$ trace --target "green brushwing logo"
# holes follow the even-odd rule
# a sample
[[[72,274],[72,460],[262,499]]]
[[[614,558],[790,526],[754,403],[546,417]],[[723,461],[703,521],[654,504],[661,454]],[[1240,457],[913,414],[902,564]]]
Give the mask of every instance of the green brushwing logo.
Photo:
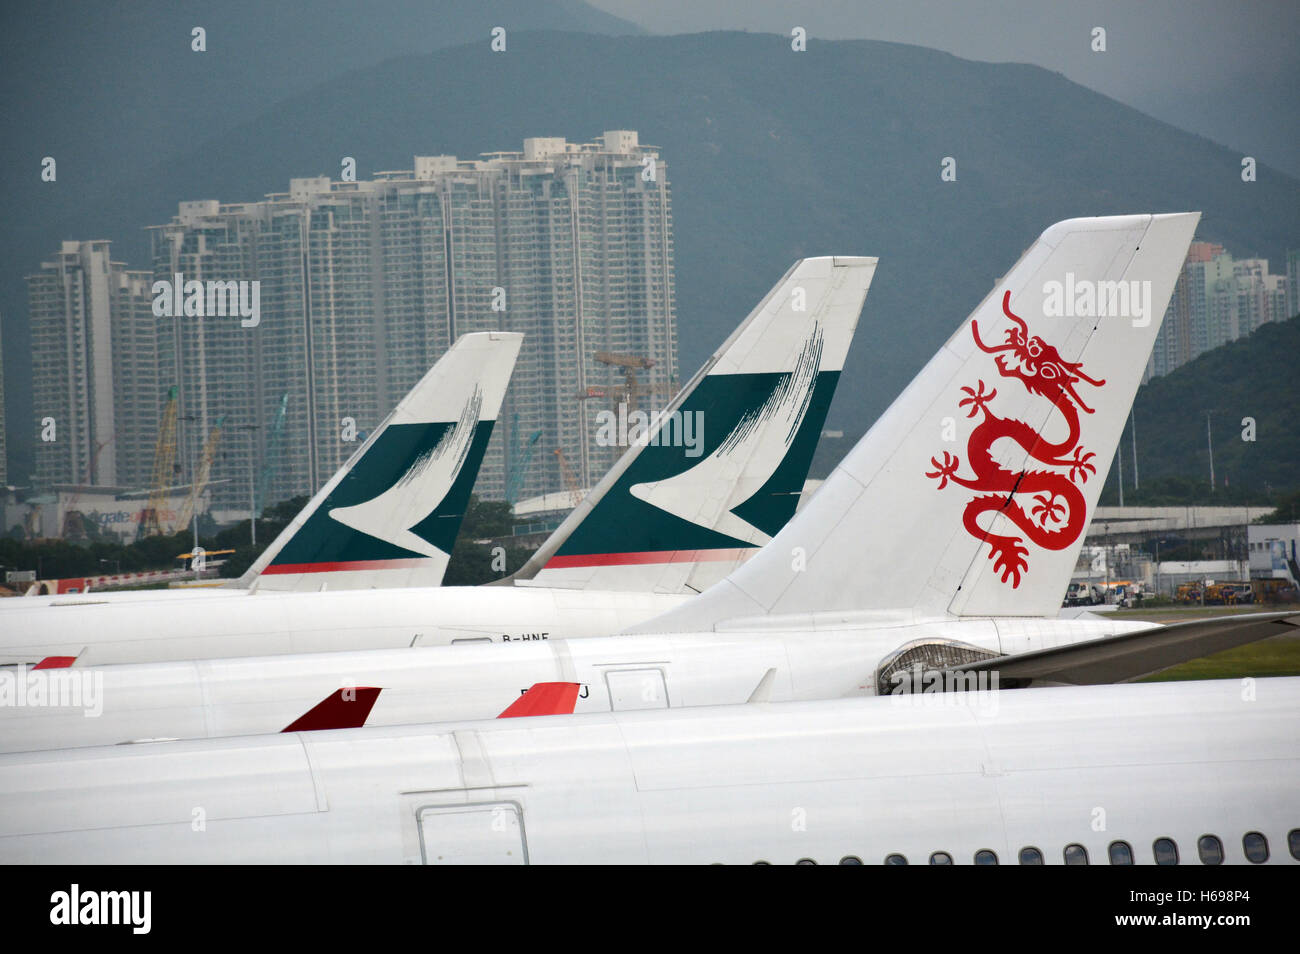
[[[797,402],[799,421],[792,433],[771,429],[785,447],[784,456],[758,491],[728,513],[771,538],[793,517],[839,376],[840,371],[817,371],[821,352],[819,336],[802,367],[793,372],[705,376],[679,408],[683,414],[702,412],[705,425],[702,452],[704,459],[724,455],[754,432],[756,422]],[[685,457],[682,447],[647,445],[559,550],[556,557],[621,553],[740,548],[760,546],[701,525],[669,511],[633,491],[637,485],[666,482],[698,466],[700,462]]]
[[[449,554],[459,530],[495,422],[477,420],[483,395],[477,391],[458,421],[388,425],[269,566],[347,563],[430,557]]]

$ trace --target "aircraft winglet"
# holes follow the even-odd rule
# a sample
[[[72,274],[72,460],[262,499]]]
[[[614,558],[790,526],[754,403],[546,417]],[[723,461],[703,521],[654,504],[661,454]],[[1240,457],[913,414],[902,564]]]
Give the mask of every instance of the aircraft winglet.
[[[520,697],[497,717],[504,718],[573,714],[581,684],[565,682],[545,682],[536,684],[524,692]]]
[[[338,689],[282,730],[283,733],[360,727],[364,725],[382,689],[371,687],[353,687]]]

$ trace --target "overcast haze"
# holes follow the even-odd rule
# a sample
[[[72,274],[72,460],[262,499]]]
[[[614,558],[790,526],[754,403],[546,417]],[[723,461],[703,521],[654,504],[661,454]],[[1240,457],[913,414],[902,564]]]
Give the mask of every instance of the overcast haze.
[[[809,52],[814,52],[816,38],[859,38],[903,42],[943,50],[965,58],[995,62],[1024,62],[1044,67],[1165,121],[1204,136],[1295,175],[1300,175],[1300,110],[1295,109],[1300,83],[1300,3],[1295,0],[1249,0],[1237,3],[1204,0],[1081,0],[1069,4],[1039,0],[998,0],[977,3],[942,0],[790,0],[589,0],[593,6],[635,22],[653,33],[683,33],[732,28],[786,34],[797,24],[809,30]],[[1107,30],[1107,53],[1091,52],[1091,30],[1098,25]]]
[[[34,436],[26,280],[66,239],[112,239],[114,257],[137,268],[151,265],[145,227],[167,221],[181,199],[253,200],[299,176],[336,170],[339,155],[358,156],[360,172],[408,167],[411,155],[513,149],[526,136],[558,135],[585,140],[608,128],[634,128],[665,149],[673,184],[678,302],[683,365],[700,360],[727,332],[722,319],[762,294],[793,258],[837,249],[889,249],[891,268],[872,288],[881,315],[916,307],[910,289],[926,281],[939,229],[981,235],[976,247],[948,249],[946,284],[926,305],[935,316],[963,313],[979,286],[1047,220],[1127,208],[1204,209],[1201,235],[1240,254],[1270,256],[1275,271],[1300,234],[1300,109],[1299,0],[1236,3],[1160,0],[970,0],[785,0],[305,0],[131,0],[4,0],[0,12],[0,162],[13,172],[0,239],[0,316],[3,320],[10,474],[26,475]],[[855,367],[836,401],[878,413],[941,337],[938,326],[901,344],[890,365]],[[940,193],[932,156],[963,155],[961,191]],[[498,23],[510,29],[512,55],[497,65],[486,39]],[[866,168],[894,177],[888,194],[853,188]],[[1246,154],[1259,160],[1259,184],[1242,184],[1238,162]],[[748,31],[751,35],[614,38],[610,34],[693,34],[715,30]],[[788,54],[790,28],[809,30],[808,53]],[[58,181],[43,182],[37,171],[46,155],[58,158]],[[773,218],[772,208],[813,201],[810,213]],[[746,191],[745,176],[780,178],[772,189]],[[190,47],[194,24],[205,24],[209,53]],[[1106,28],[1107,53],[1091,52],[1091,30]],[[1168,124],[1172,130],[1090,94],[1089,89]],[[471,82],[427,86],[442,70]],[[782,82],[783,71],[816,79],[805,87]],[[1042,69],[984,68],[983,63],[1026,63]],[[731,244],[725,263],[713,262],[717,244]],[[991,239],[988,212],[995,212],[999,236]]]

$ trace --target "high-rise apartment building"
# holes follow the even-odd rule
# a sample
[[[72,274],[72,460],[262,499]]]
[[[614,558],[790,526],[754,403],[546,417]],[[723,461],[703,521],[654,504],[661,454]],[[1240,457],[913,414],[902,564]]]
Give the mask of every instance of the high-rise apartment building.
[[[1267,322],[1285,319],[1291,316],[1287,277],[1269,273],[1269,262],[1263,258],[1235,259],[1220,244],[1193,242],[1179,276],[1149,363],[1146,379],[1166,374],[1208,350],[1250,334]],[[1289,258],[1288,269],[1295,268]]]
[[[150,476],[161,400],[147,385],[158,380],[154,318],[150,310],[149,276],[111,260],[110,241],[63,242],[59,254],[27,278],[32,342],[33,397],[36,418],[35,481],[45,487],[56,483],[132,487],[145,487]]]
[[[1300,313],[1300,249],[1289,249],[1286,254],[1286,317],[1294,317]]]
[[[317,489],[459,335],[476,330],[513,330],[526,334],[520,359],[476,487],[487,499],[503,498],[509,485],[518,498],[565,488],[560,450],[573,481],[589,487],[623,450],[596,444],[597,412],[610,406],[607,398],[583,400],[589,393],[614,394],[623,382],[622,368],[596,361],[598,351],[644,358],[636,400],[645,410],[664,404],[677,377],[670,200],[664,161],[632,131],[612,131],[595,143],[575,144],[560,138],[527,139],[521,152],[492,153],[478,160],[419,155],[410,171],[380,172],[367,182],[292,179],[289,190],[252,203],[185,202],[169,224],[153,227],[153,278],[158,281],[259,282],[260,315],[255,327],[235,316],[159,318],[160,388],[177,385],[186,471],[216,421],[254,431],[224,443],[211,473],[216,507],[247,508],[250,478],[269,464],[269,487],[258,507]],[[541,432],[526,472],[518,449]],[[283,432],[275,436],[271,424],[287,394]]]

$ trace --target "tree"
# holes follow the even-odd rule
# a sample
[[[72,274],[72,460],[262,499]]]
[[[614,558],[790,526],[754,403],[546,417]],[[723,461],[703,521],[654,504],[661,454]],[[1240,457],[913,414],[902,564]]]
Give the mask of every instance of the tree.
[[[1295,491],[1280,498],[1277,508],[1271,513],[1259,518],[1256,522],[1262,524],[1279,524],[1300,522],[1300,491]]]
[[[477,496],[471,495],[459,536],[456,541],[444,579],[444,585],[451,586],[477,585],[500,579],[519,568],[535,552],[533,548],[506,546],[505,542],[513,535],[513,521],[510,504],[502,501],[480,501]]]

